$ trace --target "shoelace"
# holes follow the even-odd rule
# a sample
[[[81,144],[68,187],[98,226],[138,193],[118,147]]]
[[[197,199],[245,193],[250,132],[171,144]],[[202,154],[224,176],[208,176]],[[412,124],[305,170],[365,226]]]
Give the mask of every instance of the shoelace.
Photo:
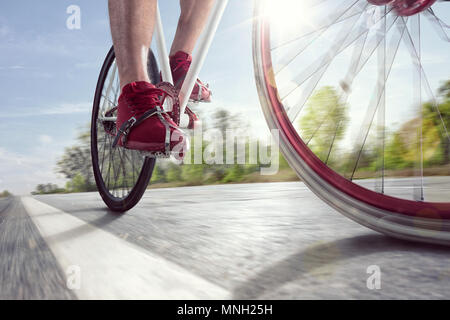
[[[139,117],[140,116],[147,111],[157,106],[161,106],[162,103],[159,97],[163,96],[167,93],[163,90],[155,88],[152,88],[138,94],[128,96],[127,99],[128,106],[132,109],[135,117]]]
[[[186,59],[178,59],[174,62],[176,62],[176,65],[174,69],[173,68],[173,72],[175,72],[181,68],[182,70],[186,72],[188,71],[191,64],[191,61]]]
[[[175,61],[176,63],[176,65],[172,72],[174,73],[178,70],[181,69],[185,72],[187,73],[190,67],[191,63],[191,61],[189,60],[179,59]],[[204,87],[208,90],[209,86],[210,85],[202,83],[199,79],[197,79],[196,86]]]

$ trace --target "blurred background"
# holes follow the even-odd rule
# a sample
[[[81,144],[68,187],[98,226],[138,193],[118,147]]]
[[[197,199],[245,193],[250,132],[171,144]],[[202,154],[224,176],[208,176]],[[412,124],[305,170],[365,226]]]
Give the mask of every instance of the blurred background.
[[[107,1],[45,1],[39,2],[23,0],[1,4],[0,18],[0,79],[1,89],[0,129],[7,133],[0,139],[0,189],[16,194],[80,191],[89,191],[95,188],[91,174],[89,148],[89,123],[93,97],[98,76],[104,58],[111,45],[107,7]],[[230,1],[200,77],[212,87],[214,98],[211,104],[201,105],[200,113],[210,129],[220,122],[227,121],[235,126],[245,125],[250,135],[256,139],[267,138],[269,133],[261,112],[255,87],[251,51],[251,29],[252,1]],[[154,172],[153,183],[163,186],[259,180],[255,166],[222,166],[203,168],[180,167],[162,162]],[[168,43],[174,35],[179,9],[178,1],[162,1],[161,8]],[[73,3],[81,8],[81,29],[67,29],[66,22],[70,15],[65,11]],[[287,179],[295,179],[295,174],[285,172]]]
[[[89,127],[91,106],[98,74],[105,56],[111,45],[106,1],[78,1],[38,2],[23,0],[3,4],[0,16],[0,79],[1,89],[0,129],[4,132],[0,144],[0,190],[16,194],[93,191],[95,186],[91,170],[89,147]],[[416,176],[418,163],[417,154],[418,128],[422,126],[425,176],[448,176],[450,172],[450,142],[442,126],[442,121],[450,128],[448,51],[438,49],[443,36],[423,20],[423,64],[429,74],[431,92],[437,100],[442,119],[435,111],[435,104],[430,102],[430,92],[423,94],[423,108],[414,107],[414,90],[410,83],[414,68],[404,43],[398,48],[386,90],[385,123],[371,125],[361,149],[357,138],[364,132],[357,124],[364,122],[365,105],[371,98],[376,87],[377,57],[373,53],[353,83],[347,83],[344,75],[353,59],[351,53],[360,43],[356,42],[350,45],[333,60],[326,74],[309,94],[308,82],[295,83],[294,75],[306,72],[309,65],[313,67],[318,53],[323,51],[337,35],[339,24],[329,30],[305,49],[286,68],[285,59],[302,48],[304,42],[296,42],[273,53],[274,63],[281,65],[277,79],[287,109],[306,97],[305,106],[293,121],[301,136],[324,162],[345,176],[353,178],[375,178],[380,176],[380,153],[384,152],[383,169],[386,176]],[[214,96],[213,103],[200,105],[197,111],[203,120],[204,129],[217,129],[224,135],[227,128],[243,128],[249,137],[255,140],[267,141],[269,134],[259,105],[253,72],[251,45],[252,1],[230,1],[200,77],[211,86]],[[242,182],[287,181],[298,180],[280,155],[280,171],[275,176],[260,176],[260,163],[248,165],[176,165],[168,161],[160,161],[153,175],[151,187],[162,187]],[[287,1],[282,10],[277,6],[273,11],[274,22],[272,30],[274,44],[289,38],[290,30],[307,30],[314,18],[314,13],[307,19],[291,19],[290,13],[299,6],[297,2]],[[179,12],[178,1],[165,1],[160,4],[169,46],[174,33]],[[79,5],[81,12],[81,29],[70,29],[65,25],[69,15],[66,10],[72,4]],[[445,21],[448,17],[448,12],[438,3],[433,7]],[[376,34],[376,28],[366,36],[367,48]],[[371,19],[376,12],[367,9],[366,16]],[[382,145],[379,138],[381,126],[383,137]],[[393,27],[387,41],[393,37]],[[289,11],[289,2],[294,8]],[[292,20],[297,24],[293,29]]]

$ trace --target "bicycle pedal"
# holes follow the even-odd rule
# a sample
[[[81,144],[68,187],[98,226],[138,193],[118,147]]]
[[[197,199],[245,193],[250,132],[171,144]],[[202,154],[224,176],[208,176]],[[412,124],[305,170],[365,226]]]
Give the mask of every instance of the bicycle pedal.
[[[183,129],[187,129],[191,130],[194,129],[200,120],[196,114],[192,111],[192,104],[189,104],[189,106],[187,106],[183,115],[178,116],[179,122],[179,127]]]
[[[198,106],[200,104],[208,104],[212,103],[212,100],[196,100],[190,99],[189,102],[191,105]]]
[[[141,151],[138,152],[144,157],[149,158],[169,158],[170,158],[171,154],[172,153],[159,152]]]
[[[186,148],[183,150],[175,151],[171,150],[167,152],[157,151],[149,151],[139,150],[139,152],[142,157],[158,159],[167,159],[171,158],[175,161],[182,162],[186,154],[190,149],[190,140],[188,136],[186,136]],[[180,156],[180,151],[183,151]]]

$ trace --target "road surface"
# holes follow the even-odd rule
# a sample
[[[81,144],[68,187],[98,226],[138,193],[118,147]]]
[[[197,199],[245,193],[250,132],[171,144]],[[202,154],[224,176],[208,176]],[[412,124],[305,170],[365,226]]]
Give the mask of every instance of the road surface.
[[[323,203],[300,182],[282,183],[224,185],[148,190],[136,208],[123,215],[108,212],[97,193],[20,197],[0,200],[0,299],[78,299],[106,298],[219,299],[441,299],[450,297],[450,247],[412,243],[389,238],[365,228],[344,217]],[[379,270],[380,288],[373,287]]]

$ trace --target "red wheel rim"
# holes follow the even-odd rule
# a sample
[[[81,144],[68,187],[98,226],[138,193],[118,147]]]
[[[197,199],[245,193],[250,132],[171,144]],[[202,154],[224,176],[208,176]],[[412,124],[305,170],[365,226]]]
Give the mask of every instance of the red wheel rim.
[[[441,219],[450,219],[450,203],[438,202],[423,202],[401,199],[371,191],[348,180],[325,165],[306,145],[297,133],[290,120],[279,97],[272,65],[272,59],[270,47],[270,27],[268,21],[264,20],[261,25],[261,46],[262,50],[261,55],[264,81],[270,103],[273,108],[272,111],[278,123],[278,128],[282,131],[288,142],[296,152],[311,169],[330,185],[353,198],[374,207],[391,212],[410,216],[440,220]]]
[[[374,5],[386,5],[394,1],[395,0],[366,0],[370,3]]]
[[[435,0],[395,0],[393,5],[397,13],[402,16],[411,16],[421,12],[427,9],[431,6],[437,1]]]

